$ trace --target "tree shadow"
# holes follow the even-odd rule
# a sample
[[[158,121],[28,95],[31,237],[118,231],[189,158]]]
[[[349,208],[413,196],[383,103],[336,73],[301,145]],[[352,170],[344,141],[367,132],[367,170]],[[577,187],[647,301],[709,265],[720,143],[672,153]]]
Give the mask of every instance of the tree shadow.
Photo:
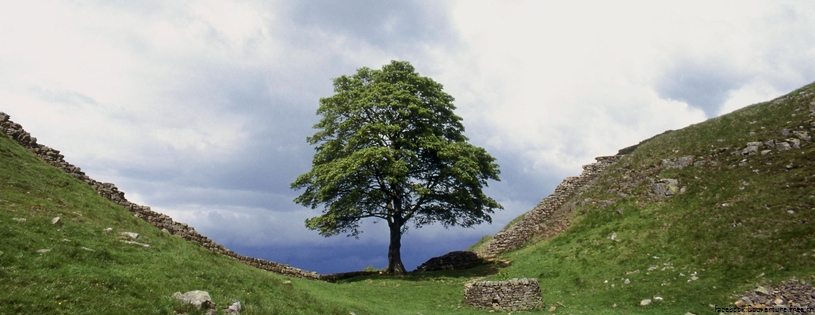
[[[500,267],[499,263],[490,262],[469,268],[458,270],[419,271],[414,271],[403,275],[383,274],[372,272],[367,274],[339,279],[331,282],[342,283],[350,283],[371,280],[400,280],[420,282],[421,281],[429,281],[440,278],[469,278],[484,277],[498,273]]]

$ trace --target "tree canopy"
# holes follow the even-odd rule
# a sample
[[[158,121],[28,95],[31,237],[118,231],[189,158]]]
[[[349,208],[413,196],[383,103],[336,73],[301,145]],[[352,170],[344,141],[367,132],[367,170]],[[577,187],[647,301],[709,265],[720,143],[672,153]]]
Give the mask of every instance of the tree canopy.
[[[470,227],[483,222],[491,222],[490,214],[503,207],[481,191],[490,179],[498,181],[500,172],[494,158],[482,148],[471,145],[463,134],[462,118],[454,114],[453,97],[443,91],[442,85],[429,78],[420,76],[409,62],[393,61],[378,71],[362,67],[353,75],[333,79],[335,95],[321,99],[317,114],[323,118],[313,127],[319,131],[306,140],[316,147],[311,170],[299,176],[290,187],[305,190],[294,202],[313,208],[323,205],[323,214],[306,220],[306,226],[325,236],[347,233],[351,236],[358,236],[361,219],[374,218],[388,222],[390,237],[388,273],[405,273],[401,258],[401,235],[407,231],[409,221],[417,228],[427,224],[440,223],[445,227],[454,226]]]

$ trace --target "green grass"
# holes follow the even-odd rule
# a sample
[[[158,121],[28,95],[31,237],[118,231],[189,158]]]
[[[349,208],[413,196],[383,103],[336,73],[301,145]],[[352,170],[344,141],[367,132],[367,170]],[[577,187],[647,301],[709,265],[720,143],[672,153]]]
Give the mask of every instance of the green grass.
[[[0,243],[0,314],[169,314],[188,311],[192,314],[203,312],[188,309],[171,298],[171,293],[201,289],[209,292],[219,307],[224,308],[236,300],[244,304],[243,314],[350,314],[349,303],[327,301],[301,288],[303,280],[291,279],[253,268],[160,231],[118,206],[102,198],[88,185],[41,161],[4,135],[0,136]],[[123,231],[140,233],[139,241],[151,244],[148,248],[121,242],[118,235]],[[58,226],[51,225],[51,219],[60,216],[62,224]],[[283,285],[284,280],[292,280],[292,285]],[[12,218],[26,218],[25,222],[16,221]],[[50,249],[48,253],[37,253],[42,249]],[[368,312],[354,309],[360,315]],[[114,232],[104,232],[109,226]]]
[[[815,177],[815,150],[811,143],[798,150],[745,157],[729,155],[731,151],[744,148],[747,142],[782,138],[780,129],[804,126],[809,132],[808,109],[815,89],[809,86],[790,95],[795,95],[804,90],[811,91],[808,96],[783,101],[776,105],[760,104],[659,137],[641,146],[632,154],[611,167],[591,190],[580,197],[613,201],[609,207],[577,206],[572,214],[572,224],[566,232],[503,256],[514,263],[490,278],[539,277],[546,303],[560,302],[567,306],[565,312],[576,314],[654,314],[714,313],[708,304],[727,305],[736,300],[732,295],[754,288],[756,284],[773,284],[793,278],[808,281],[815,280]],[[618,194],[624,187],[621,174],[637,174],[642,178],[677,178],[687,192],[664,200],[653,200],[647,195],[652,185],[648,179],[628,189],[626,198]],[[688,155],[707,160],[706,165],[666,170],[657,169],[662,159]],[[640,300],[663,297],[647,307],[639,306]],[[721,147],[731,147],[726,152],[718,152]],[[737,166],[746,157],[745,165]]]
[[[486,265],[462,271],[440,271],[400,276],[377,275],[347,279],[334,283],[293,279],[249,267],[162,232],[98,195],[90,186],[41,161],[0,134],[0,314],[30,313],[57,314],[143,314],[204,313],[176,303],[170,296],[175,291],[207,290],[221,309],[236,300],[243,304],[245,314],[489,314],[487,310],[472,309],[463,304],[463,287],[466,282],[482,279],[502,280],[525,277],[539,278],[547,309],[560,301],[556,314],[712,314],[711,304],[725,305],[734,301],[733,295],[753,288],[757,284],[773,284],[792,278],[815,281],[815,167],[815,145],[806,144],[803,149],[746,157],[729,155],[749,142],[781,138],[779,130],[805,125],[815,88],[807,85],[776,104],[759,104],[652,139],[606,171],[592,188],[566,203],[586,199],[612,202],[606,207],[576,205],[571,215],[571,227],[556,237],[530,242],[528,246],[497,258],[513,261],[507,268]],[[687,191],[667,199],[651,198],[651,179],[676,178]],[[706,165],[667,170],[658,167],[662,159],[689,155],[706,160]],[[120,242],[118,232],[139,232],[141,241],[152,244],[148,248]],[[645,308],[638,305],[641,299],[663,297]],[[51,218],[61,216],[62,226],[51,225]],[[470,249],[482,247],[490,238],[486,237]],[[546,310],[518,313],[549,314]]]

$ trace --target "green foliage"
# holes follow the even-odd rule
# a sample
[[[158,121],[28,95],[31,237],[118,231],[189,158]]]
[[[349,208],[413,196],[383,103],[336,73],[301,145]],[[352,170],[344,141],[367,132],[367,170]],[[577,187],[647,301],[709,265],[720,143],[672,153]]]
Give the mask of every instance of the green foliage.
[[[353,76],[342,76],[334,80],[335,96],[321,99],[317,114],[322,116],[321,121],[313,127],[319,130],[306,140],[316,148],[311,171],[299,176],[290,187],[305,190],[295,201],[300,204],[314,208],[324,205],[324,214],[307,220],[305,225],[327,237],[348,231],[350,236],[357,236],[360,219],[375,218],[387,221],[391,230],[392,248],[396,232],[400,235],[407,229],[406,223],[412,221],[416,227],[435,222],[447,227],[457,225],[468,227],[484,222],[491,222],[490,214],[503,207],[481,191],[489,179],[498,180],[499,170],[494,158],[483,149],[467,143],[460,117],[454,114],[453,97],[443,92],[442,85],[429,78],[420,76],[408,62],[393,61],[379,70],[361,68]]]

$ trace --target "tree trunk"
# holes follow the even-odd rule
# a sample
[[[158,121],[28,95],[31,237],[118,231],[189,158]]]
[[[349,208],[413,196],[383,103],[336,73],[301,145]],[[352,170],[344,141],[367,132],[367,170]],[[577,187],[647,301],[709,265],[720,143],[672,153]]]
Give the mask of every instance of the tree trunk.
[[[390,243],[389,247],[388,256],[389,263],[387,271],[392,274],[402,274],[406,273],[404,266],[401,259],[401,224],[397,223],[389,223],[390,233]]]

